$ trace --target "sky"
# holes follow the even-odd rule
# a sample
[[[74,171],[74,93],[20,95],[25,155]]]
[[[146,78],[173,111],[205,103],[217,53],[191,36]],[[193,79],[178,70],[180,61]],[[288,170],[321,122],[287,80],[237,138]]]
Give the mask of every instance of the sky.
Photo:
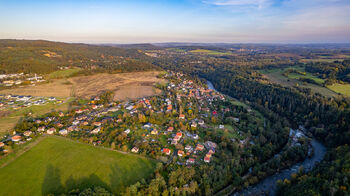
[[[24,0],[0,0],[0,39],[39,39],[68,42],[97,43],[149,43],[172,42],[239,43],[350,43],[350,0],[25,0]]]

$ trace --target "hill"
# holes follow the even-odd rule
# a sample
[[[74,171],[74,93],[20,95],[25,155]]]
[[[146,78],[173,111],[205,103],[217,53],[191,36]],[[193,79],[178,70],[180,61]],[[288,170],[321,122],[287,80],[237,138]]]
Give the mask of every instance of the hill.
[[[82,189],[93,186],[101,186],[115,193],[120,192],[124,187],[132,184],[151,174],[155,166],[155,161],[144,158],[134,155],[128,155],[101,148],[97,148],[89,145],[80,143],[63,138],[57,137],[46,137],[32,148],[7,165],[0,169],[0,179],[1,195],[39,195],[46,195],[50,193],[59,194],[70,190],[74,188]]]
[[[83,44],[73,44],[58,42],[54,42],[39,40],[0,40],[0,73],[16,73],[20,72],[31,73],[49,73],[57,70],[61,67],[71,66],[89,69],[102,69],[115,70],[120,72],[149,70],[156,68],[146,61],[148,57],[141,52],[135,49],[126,49],[108,46],[103,46]]]

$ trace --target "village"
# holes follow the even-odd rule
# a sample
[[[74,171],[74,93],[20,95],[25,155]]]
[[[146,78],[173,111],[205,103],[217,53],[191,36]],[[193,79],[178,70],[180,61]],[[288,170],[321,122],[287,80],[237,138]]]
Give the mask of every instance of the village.
[[[0,111],[4,111],[4,112],[8,111],[17,110],[37,105],[44,105],[49,103],[58,104],[63,103],[64,100],[61,100],[54,97],[40,97],[32,96],[12,95],[6,95],[0,94]]]
[[[209,129],[215,129],[227,132],[226,125],[220,124],[225,113],[231,112],[229,108],[225,108],[220,103],[226,100],[225,96],[200,84],[194,82],[181,73],[169,72],[163,77],[169,81],[166,85],[157,87],[164,91],[162,95],[121,102],[117,101],[107,101],[104,95],[94,97],[80,107],[66,113],[60,112],[53,112],[38,118],[29,118],[0,140],[0,148],[2,155],[6,155],[10,146],[22,144],[42,135],[58,135],[71,138],[79,141],[120,151],[139,154],[169,162],[175,159],[178,165],[192,165],[211,162],[215,158],[215,154],[220,150],[215,142],[215,136],[210,135]],[[232,138],[232,142],[237,142],[244,145],[248,140],[243,131],[235,130],[238,137]],[[33,99],[29,97],[12,97],[8,99],[23,99],[24,102]],[[232,117],[234,123],[239,124],[240,120],[238,117]],[[252,112],[249,108],[246,112]]]
[[[16,73],[12,74],[1,74],[0,76],[1,86],[8,87],[24,85],[36,85],[36,83],[41,83],[46,81],[43,77],[36,74],[29,74],[19,73]]]

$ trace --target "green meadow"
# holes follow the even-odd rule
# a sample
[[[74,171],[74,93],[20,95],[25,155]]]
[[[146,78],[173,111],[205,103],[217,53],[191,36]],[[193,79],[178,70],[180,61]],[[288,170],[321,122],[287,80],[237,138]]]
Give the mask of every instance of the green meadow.
[[[337,93],[339,93],[346,96],[350,96],[350,84],[341,84],[337,83],[332,85],[330,85],[326,87]]]
[[[96,147],[59,137],[51,136],[45,138],[33,147],[12,161],[7,159],[8,164],[0,168],[0,179],[1,195],[47,195],[51,193],[57,195],[68,191],[77,187],[81,189],[94,186],[101,186],[115,193],[119,192],[127,186],[135,183],[143,178],[147,178],[153,171],[157,162],[137,155],[125,154],[102,148]]]

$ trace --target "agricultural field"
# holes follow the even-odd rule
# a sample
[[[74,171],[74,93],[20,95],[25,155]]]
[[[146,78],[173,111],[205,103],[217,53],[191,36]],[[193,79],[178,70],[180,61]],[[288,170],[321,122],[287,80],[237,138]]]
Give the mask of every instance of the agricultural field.
[[[157,79],[157,75],[161,72],[134,72],[132,73],[110,74],[99,74],[88,76],[75,77],[69,79],[74,87],[74,92],[75,96],[87,98],[101,93],[107,90],[114,91],[115,93],[114,99],[117,100],[133,99],[143,97],[151,96],[161,92],[156,90],[153,86],[157,83],[166,83],[166,80],[158,78]]]
[[[322,79],[316,77],[309,73],[306,73],[306,75],[302,75],[294,73],[289,73],[288,77],[284,76],[283,74],[286,70],[291,69],[295,69],[304,72],[304,69],[300,67],[287,67],[289,68],[277,69],[263,70],[259,70],[259,72],[263,74],[269,81],[285,86],[292,87],[297,85],[301,87],[308,88],[309,88],[314,92],[316,92],[328,97],[336,96],[337,94],[331,90],[327,88],[320,85],[324,82]],[[312,79],[319,84],[319,85],[302,82],[303,81],[297,80],[300,78],[307,78]]]
[[[46,195],[50,193],[59,194],[72,189],[77,188],[81,189],[93,186],[101,186],[115,193],[120,192],[123,188],[149,176],[153,171],[155,167],[156,161],[135,155],[130,155],[117,152],[84,144],[61,137],[49,136],[44,139],[14,160],[8,160],[8,164],[3,164],[0,168],[0,179],[1,195]]]
[[[166,80],[157,78],[157,75],[161,72],[138,72],[114,74],[98,74],[87,76],[64,78],[78,71],[78,69],[70,70],[65,70],[56,72],[55,71],[51,77],[62,78],[60,79],[55,79],[48,83],[34,86],[28,86],[20,88],[13,88],[0,91],[0,94],[29,95],[33,96],[60,97],[76,97],[90,98],[91,96],[95,96],[107,90],[115,91],[115,100],[135,99],[140,97],[151,96],[160,93],[152,86],[156,83],[165,83]]]
[[[195,49],[197,50],[192,50],[188,52],[197,53],[204,53],[210,55],[229,55],[232,53],[228,53],[220,52],[212,50],[200,49]]]
[[[332,85],[330,85],[326,87],[337,93],[339,93],[345,96],[350,96],[350,84],[341,84],[337,83]]]
[[[70,97],[72,94],[72,84],[67,81],[67,79],[58,79],[51,81],[51,82],[33,86],[27,86],[15,88],[8,89],[0,91],[0,94],[4,94],[23,95],[39,96],[52,97]]]

